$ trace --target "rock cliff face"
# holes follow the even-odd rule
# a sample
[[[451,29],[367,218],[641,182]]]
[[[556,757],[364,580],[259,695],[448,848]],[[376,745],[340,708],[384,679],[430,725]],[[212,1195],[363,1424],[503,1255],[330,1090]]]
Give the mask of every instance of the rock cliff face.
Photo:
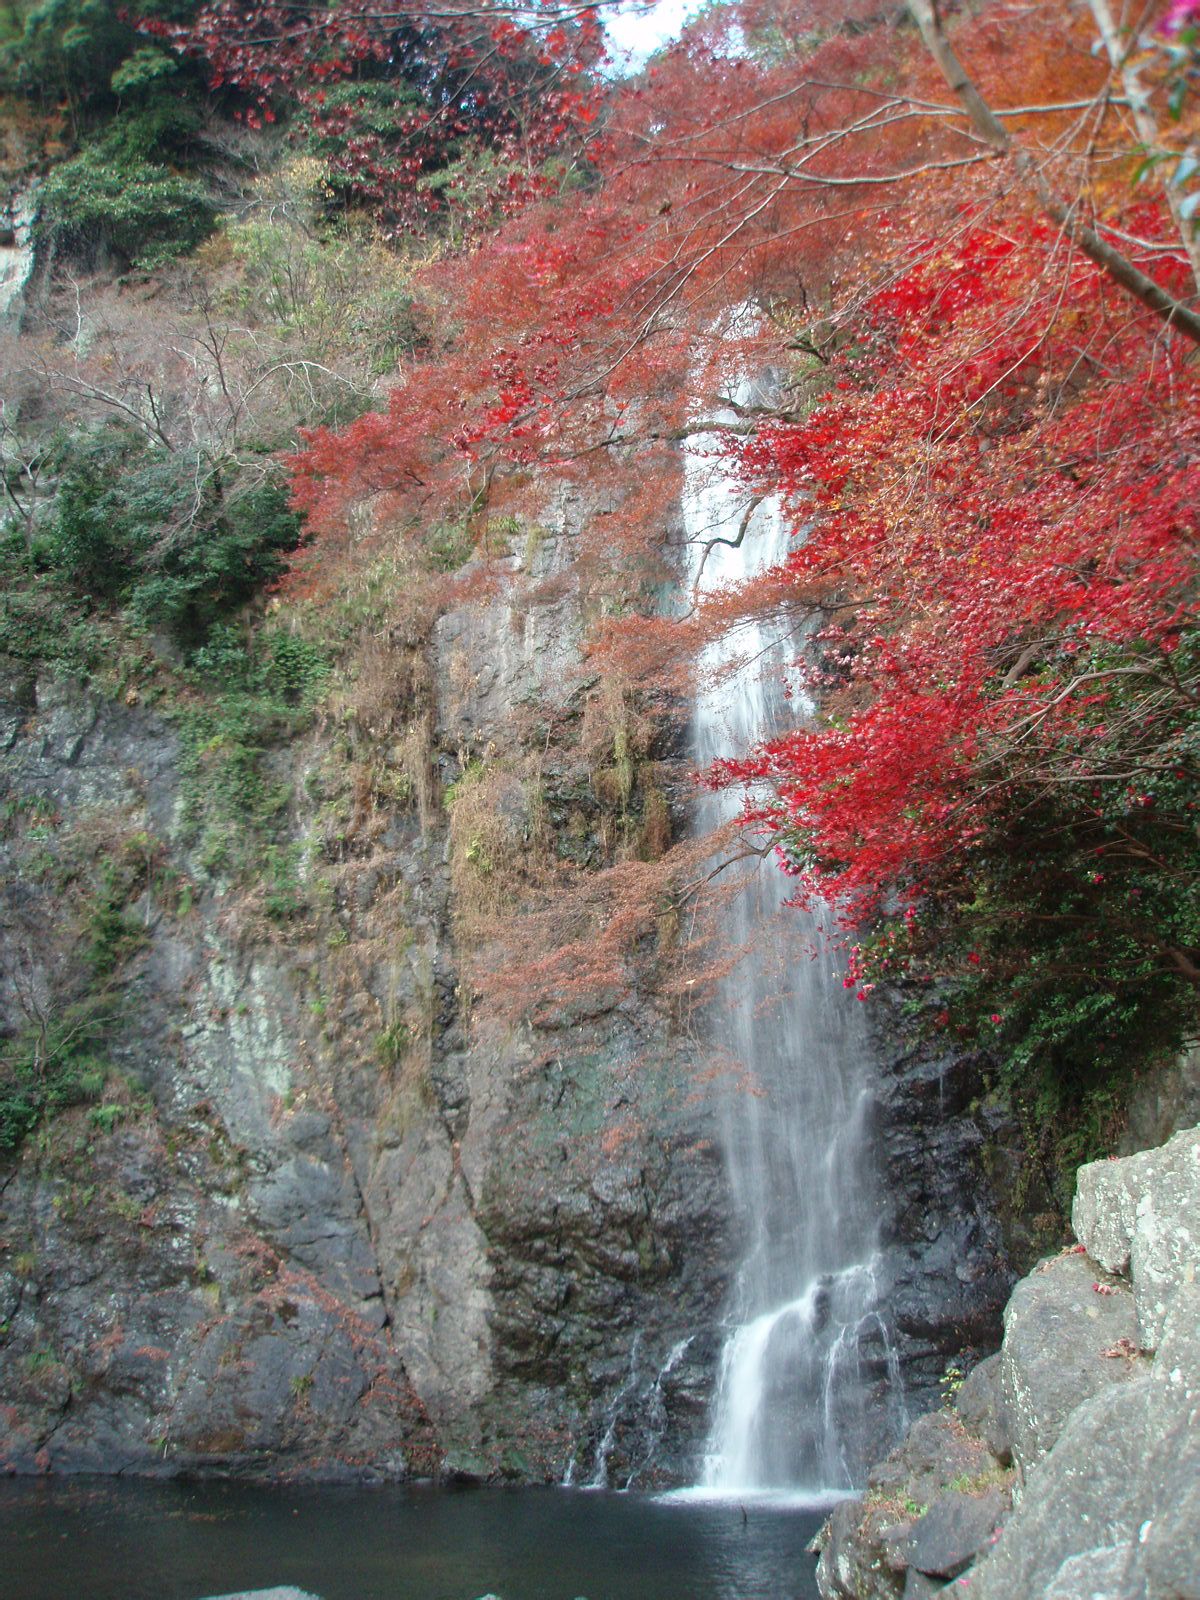
[[[34,233],[38,214],[38,194],[36,185],[10,191],[0,205],[0,331],[13,330],[19,326],[24,310],[24,295],[35,269]]]
[[[676,1036],[664,1007],[629,999],[563,1011],[535,1029],[474,1015],[461,977],[452,844],[445,814],[376,806],[360,837],[338,838],[324,891],[328,911],[284,939],[196,867],[180,819],[180,743],[171,718],[12,669],[4,693],[6,1029],[16,1043],[73,1026],[91,1002],[86,969],[104,882],[123,872],[120,975],[109,983],[99,1104],[63,1109],[0,1165],[0,1464],[11,1470],[179,1471],[388,1476],[437,1471],[624,1482],[687,1478],[699,1450],[730,1252],[722,1178],[696,1076],[695,1048]],[[445,783],[504,765],[516,711],[552,702],[566,724],[580,719],[587,688],[578,670],[579,601],[568,580],[540,607],[493,597],[444,616],[423,659],[429,760]],[[321,735],[278,756],[293,794],[292,839],[318,861],[322,820],[306,796],[339,752]],[[538,583],[563,576],[564,548],[550,539],[536,553]],[[597,819],[585,796],[572,809],[573,838],[584,852]],[[513,780],[516,841],[528,826],[521,782]]]
[[[887,1286],[882,1295],[904,1376],[910,1416],[938,1406],[943,1376],[964,1349],[991,1351],[999,1338],[999,1317],[1016,1274],[1011,1263],[1021,1246],[1020,1230],[1007,1215],[989,1170],[998,1162],[1018,1164],[1016,1134],[1004,1115],[983,1105],[987,1064],[977,1055],[904,1042],[898,1028],[887,1025],[898,1013],[898,996],[876,1011],[875,1046],[881,1069],[878,1114],[881,1165],[888,1176],[892,1205],[885,1241]]]
[[[1200,1129],[1191,1129],[1154,1150],[1080,1169],[1073,1217],[1079,1244],[1044,1262],[1019,1284],[1006,1309],[1002,1351],[973,1370],[948,1409],[921,1419],[894,1454],[872,1472],[867,1496],[839,1507],[823,1532],[818,1584],[826,1597],[922,1597],[946,1588],[985,1600],[1193,1600],[1200,1592],[1200,1255],[1195,1220],[1200,1202]]]
[[[256,899],[201,865],[186,824],[188,767],[177,715],[11,668],[2,686],[4,1023],[10,1046],[28,1051],[44,1082],[56,1059],[94,1080],[0,1163],[0,1469],[382,1477],[435,1473],[648,1485],[696,1478],[736,1251],[700,1044],[653,991],[565,999],[531,1025],[512,1023],[472,991],[480,899],[492,932],[506,920],[498,858],[549,847],[586,870],[602,858],[606,827],[663,827],[674,769],[619,729],[582,779],[576,749],[595,736],[597,687],[579,661],[583,616],[566,507],[558,534],[499,564],[504,582],[442,616],[430,641],[383,641],[375,711],[324,725],[270,754],[290,798],[285,840],[308,910],[279,927]],[[978,1064],[879,1041],[887,1063],[876,1126],[895,1201],[887,1238],[888,1299],[913,1412],[931,1403],[949,1352],[989,1341],[1010,1276],[984,1166]],[[101,1012],[103,1044],[78,1050]]]

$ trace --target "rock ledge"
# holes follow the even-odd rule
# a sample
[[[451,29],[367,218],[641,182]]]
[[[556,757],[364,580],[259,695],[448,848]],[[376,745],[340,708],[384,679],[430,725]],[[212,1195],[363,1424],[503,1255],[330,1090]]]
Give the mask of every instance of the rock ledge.
[[[1045,1261],[1018,1284],[1006,1309],[1002,1350],[971,1372],[948,1408],[916,1421],[902,1445],[871,1473],[864,1497],[839,1505],[819,1535],[818,1587],[827,1600],[915,1600],[947,1590],[983,1600],[1200,1600],[1200,1132],[1180,1132],[1158,1149],[1086,1166],[1080,1170],[1072,1221],[1080,1243]]]

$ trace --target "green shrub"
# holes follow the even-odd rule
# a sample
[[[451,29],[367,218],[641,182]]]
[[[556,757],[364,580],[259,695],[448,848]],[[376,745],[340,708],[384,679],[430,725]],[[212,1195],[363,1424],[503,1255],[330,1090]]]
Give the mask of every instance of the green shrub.
[[[194,249],[214,230],[217,208],[199,181],[176,174],[166,166],[123,151],[114,140],[89,145],[74,158],[54,168],[45,182],[41,228],[57,250],[90,267],[112,253],[128,264],[150,267]]]
[[[108,1075],[108,1065],[98,1053],[114,1017],[114,999],[109,993],[88,996],[66,1007],[48,1023],[31,1024],[15,1037],[0,1044],[0,1151],[13,1151],[42,1120],[71,1105],[98,1099]]]
[[[122,530],[114,491],[116,478],[125,450],[111,439],[99,438],[73,450],[56,497],[56,520],[40,546],[46,565],[67,576],[76,589],[98,598],[115,599],[124,578]]]
[[[145,942],[145,927],[125,908],[130,886],[122,881],[118,869],[112,864],[106,864],[101,874],[101,885],[92,902],[85,923],[86,944],[83,954],[87,967],[95,983],[105,983],[113,977],[119,966]]]
[[[269,634],[266,640],[266,652],[261,671],[262,687],[268,695],[291,707],[308,707],[315,702],[328,676],[330,663],[321,648],[298,633],[278,631]]]
[[[202,81],[198,67],[150,44],[132,26],[136,16],[154,16],[170,20],[184,20],[192,8],[191,0],[135,0],[128,6],[114,4],[112,0],[43,0],[28,7],[9,3],[0,14],[0,87],[56,107],[64,102],[76,126],[110,115],[116,105],[145,99],[170,80],[177,96],[181,86],[197,89]]]
[[[275,922],[286,922],[301,914],[307,906],[307,899],[299,875],[301,851],[298,845],[268,845],[264,853],[260,874],[264,887],[264,905],[267,915]]]
[[[227,237],[241,272],[239,299],[250,317],[268,320],[292,332],[309,352],[341,353],[357,362],[360,370],[379,375],[392,373],[404,355],[417,349],[422,342],[412,290],[412,267],[371,231],[348,222],[316,231],[288,221],[255,218],[227,225]],[[369,399],[362,391],[343,387],[331,391],[310,420],[340,427],[360,413]],[[286,170],[280,181],[289,200],[278,209],[285,215],[310,209],[310,188],[319,186],[310,171],[318,165],[309,158]]]
[[[104,0],[42,0],[28,9],[19,30],[14,30],[0,57],[0,80],[7,86],[48,102],[65,99],[74,106],[93,98],[107,100],[111,94],[111,76],[132,46],[133,30],[120,16],[118,8]]]
[[[147,90],[155,91],[167,80],[173,78],[179,73],[180,59],[152,45],[141,45],[122,61],[110,76],[110,87],[117,96],[143,96]]]
[[[134,623],[168,627],[185,646],[198,646],[215,622],[246,603],[261,586],[283,572],[284,555],[300,541],[301,520],[289,509],[283,483],[274,475],[242,485],[236,470],[231,474],[212,469],[198,479],[196,459],[155,448],[128,430],[108,427],[74,437],[64,449],[55,520],[41,537],[35,556],[42,565],[62,574],[82,596],[124,606]]]
[[[119,1103],[106,1103],[92,1108],[89,1114],[90,1124],[106,1134],[111,1134],[119,1122],[123,1120],[127,1113],[127,1107]]]
[[[302,726],[321,692],[330,669],[325,652],[302,635],[268,625],[253,636],[229,622],[215,626],[191,658],[191,677],[206,700],[177,714],[183,738],[184,822],[199,848],[198,864],[207,872],[224,875],[250,868],[267,883],[267,913],[277,920],[286,920],[298,912],[304,899],[298,880],[298,857],[269,843],[291,793],[285,784],[271,777],[266,759],[269,747]]]
[[[253,640],[234,624],[223,623],[212,628],[204,645],[192,652],[192,670],[201,682],[220,689],[221,700],[234,714],[269,721],[294,708],[307,709],[314,705],[329,674],[329,660],[322,648],[299,633],[269,625]]]
[[[412,1032],[407,1022],[401,1018],[394,1021],[376,1035],[376,1049],[381,1062],[390,1067],[398,1065],[404,1058],[412,1044]]]
[[[882,919],[855,949],[856,977],[868,983],[910,980],[910,1011],[921,1029],[956,1046],[982,1046],[993,1065],[993,1087],[1016,1114],[1066,1208],[1077,1163],[1109,1153],[1139,1073],[1177,1052],[1196,1032],[1196,998],[1186,961],[1200,946],[1200,905],[1196,877],[1195,819],[1200,809],[1200,716],[1181,716],[1176,736],[1140,772],[1098,742],[1093,758],[1099,777],[1053,794],[1032,789],[1024,805],[996,818],[972,855],[971,873],[912,909]],[[1115,727],[1134,720],[1132,674],[1110,696],[1109,719]],[[1184,636],[1173,658],[1177,672],[1190,675],[1200,638]]]

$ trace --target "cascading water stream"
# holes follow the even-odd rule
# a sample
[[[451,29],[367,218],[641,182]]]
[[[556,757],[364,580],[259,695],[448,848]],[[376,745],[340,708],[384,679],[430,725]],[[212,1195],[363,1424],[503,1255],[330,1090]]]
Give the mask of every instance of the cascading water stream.
[[[732,1085],[722,1103],[724,1149],[733,1198],[747,1235],[708,1439],[703,1490],[737,1495],[780,1490],[820,1497],[858,1484],[880,1434],[879,1413],[903,1401],[878,1301],[876,1253],[881,1208],[870,1148],[871,1058],[861,1014],[844,991],[841,969],[822,945],[814,919],[784,904],[794,885],[767,860],[722,914],[722,933],[732,948],[756,945],[756,953],[721,983],[708,1014],[712,1046],[730,1058]],[[701,685],[694,713],[694,757],[701,770],[717,756],[739,754],[813,710],[802,694],[789,692],[803,619],[794,616],[744,626],[709,646],[701,663]],[[705,592],[733,585],[783,559],[790,543],[778,506],[761,505],[737,544],[742,497],[700,451],[688,457],[684,512],[691,553],[691,581]],[[738,812],[741,797],[732,791],[707,795],[699,807],[698,828],[713,828]]]

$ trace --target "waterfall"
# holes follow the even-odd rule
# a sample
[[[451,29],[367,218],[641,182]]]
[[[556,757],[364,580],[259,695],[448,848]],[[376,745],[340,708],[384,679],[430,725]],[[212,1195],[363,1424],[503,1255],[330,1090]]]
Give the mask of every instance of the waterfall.
[[[722,1135],[732,1197],[747,1234],[713,1408],[701,1490],[734,1495],[781,1490],[818,1498],[859,1485],[880,1435],[879,1417],[899,1400],[898,1376],[878,1302],[876,1250],[882,1204],[870,1150],[871,1060],[861,1010],[846,993],[836,958],[823,947],[815,918],[784,904],[794,885],[767,859],[721,914],[722,937],[733,947],[757,947],[720,985],[706,1013],[709,1044],[730,1061],[732,1085],[722,1096]],[[717,756],[743,753],[756,741],[813,711],[794,680],[802,618],[793,617],[741,626],[706,650],[694,718],[694,757],[701,770]],[[762,504],[749,521],[740,545],[705,543],[716,536],[736,543],[745,496],[699,450],[687,457],[684,514],[691,555],[690,582],[705,592],[732,585],[784,558],[790,541],[778,505]],[[732,791],[704,797],[697,826],[710,829],[738,812],[740,796]]]
[[[612,1488],[631,1489],[641,1473],[652,1467],[656,1449],[669,1426],[664,1386],[692,1343],[691,1335],[676,1341],[658,1368],[643,1368],[640,1352],[641,1333],[635,1335],[632,1343],[627,1377],[608,1407],[604,1432],[598,1444],[591,1478],[581,1486],[592,1491]],[[636,1409],[644,1437],[641,1452],[636,1460],[627,1462],[623,1482],[613,1485],[610,1475],[610,1464],[619,1429],[631,1409]],[[564,1487],[576,1487],[573,1461],[562,1480]]]

